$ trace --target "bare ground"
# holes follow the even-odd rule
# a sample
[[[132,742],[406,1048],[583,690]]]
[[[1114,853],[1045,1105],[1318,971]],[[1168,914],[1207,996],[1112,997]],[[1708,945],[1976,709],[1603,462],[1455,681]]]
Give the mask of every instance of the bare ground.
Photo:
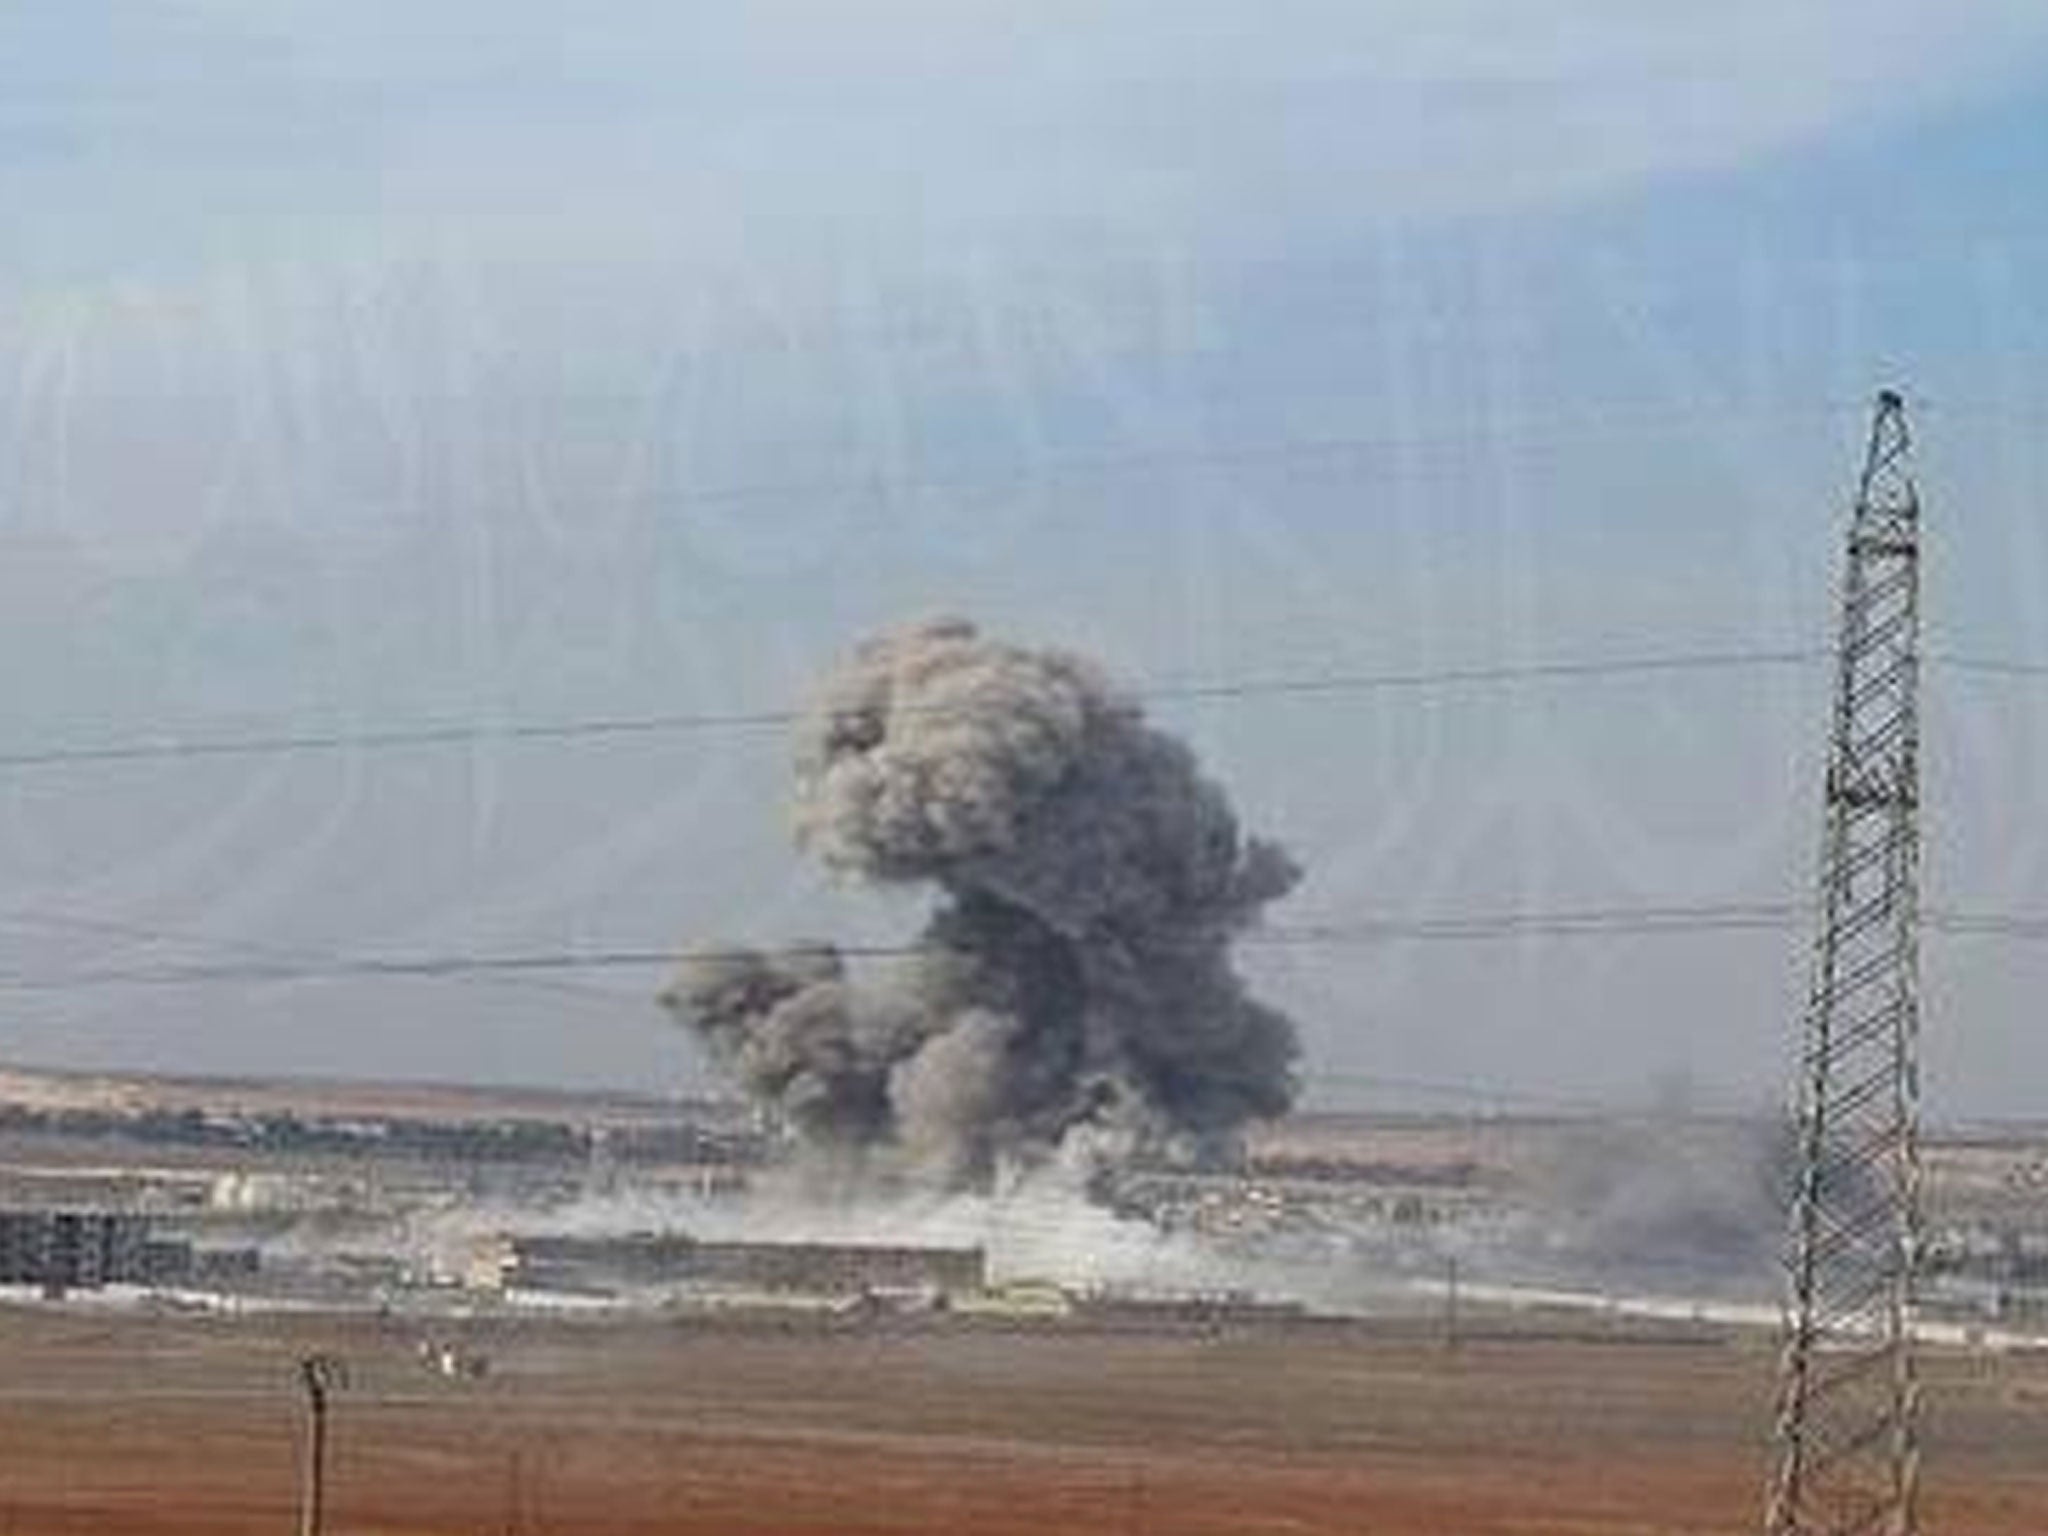
[[[352,1320],[207,1322],[0,1311],[0,1536],[283,1533],[292,1529],[297,1424],[291,1361],[317,1347],[346,1357],[352,1381],[337,1399],[330,1531],[339,1536],[447,1536],[486,1532],[791,1536],[801,1533],[987,1533],[991,1536],[1370,1532],[1393,1536],[1645,1536],[1756,1528],[1771,1361],[1761,1342],[1500,1338],[1456,1349],[1360,1327],[1121,1332],[481,1323],[468,1336],[494,1363],[482,1383],[441,1381],[419,1367],[415,1326]],[[1942,1357],[1931,1361],[1926,1528],[1951,1536],[2037,1536],[2048,1527],[2048,1360]]]

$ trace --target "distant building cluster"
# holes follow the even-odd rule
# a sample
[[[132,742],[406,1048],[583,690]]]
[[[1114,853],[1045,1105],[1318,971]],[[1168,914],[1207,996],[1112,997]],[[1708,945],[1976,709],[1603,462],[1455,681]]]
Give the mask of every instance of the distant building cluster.
[[[152,1110],[149,1097],[0,1106],[0,1294],[8,1305],[112,1289],[97,1301],[236,1312],[272,1306],[362,1308],[432,1317],[653,1309],[676,1314],[847,1319],[944,1313],[959,1321],[1206,1324],[1271,1311],[1264,1302],[1161,1280],[1105,1284],[958,1243],[785,1241],[750,1196],[774,1132],[730,1106],[572,1100],[407,1099],[397,1108],[362,1091],[236,1089]],[[1329,1278],[1318,1306],[1431,1306],[1455,1254],[1467,1295],[1534,1282],[1580,1293],[1775,1298],[1782,1138],[1774,1125],[1729,1117],[1664,1120],[1331,1114],[1301,1117],[1259,1133],[1230,1170],[1142,1162],[1098,1179],[1091,1194],[1117,1215],[1223,1260],[1274,1264],[1245,1274],[1312,1273]],[[1919,1312],[1943,1326],[2048,1330],[2048,1128],[1955,1127],[1926,1147],[1927,1251]]]
[[[987,1286],[986,1256],[981,1248],[910,1247],[857,1244],[701,1241],[685,1235],[645,1233],[605,1237],[519,1235],[486,1241],[471,1268],[471,1281],[482,1288],[611,1294],[619,1291],[664,1287],[834,1297],[913,1292],[937,1296],[981,1293]]]
[[[0,1284],[37,1287],[49,1292],[97,1289],[114,1284],[165,1285],[187,1278],[193,1267],[193,1251],[189,1243],[152,1237],[148,1218],[124,1213],[50,1210],[0,1211]]]

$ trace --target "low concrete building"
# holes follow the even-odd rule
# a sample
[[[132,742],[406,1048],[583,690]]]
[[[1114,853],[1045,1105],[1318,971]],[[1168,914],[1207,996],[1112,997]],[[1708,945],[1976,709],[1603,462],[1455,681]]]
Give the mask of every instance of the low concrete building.
[[[906,1292],[960,1295],[979,1293],[986,1285],[986,1261],[983,1249],[816,1243],[698,1241],[686,1235],[642,1233],[616,1236],[515,1236],[480,1252],[471,1277],[516,1288],[591,1294],[661,1287],[837,1297]]]
[[[0,1284],[37,1286],[54,1293],[74,1289],[97,1289],[109,1284],[164,1284],[183,1278],[193,1264],[190,1246],[180,1241],[153,1239],[147,1217],[125,1213],[58,1210],[0,1211]]]

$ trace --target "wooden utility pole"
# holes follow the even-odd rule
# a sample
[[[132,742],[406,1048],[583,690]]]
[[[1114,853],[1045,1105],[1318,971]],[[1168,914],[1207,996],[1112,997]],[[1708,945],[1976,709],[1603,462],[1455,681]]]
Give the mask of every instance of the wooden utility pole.
[[[1444,1345],[1447,1350],[1454,1352],[1458,1349],[1460,1342],[1459,1286],[1460,1282],[1459,1260],[1454,1254],[1446,1258],[1446,1277],[1444,1317]]]
[[[309,1422],[302,1472],[299,1536],[323,1536],[324,1527],[328,1405],[331,1391],[346,1383],[345,1371],[339,1358],[315,1353],[299,1360],[299,1379],[307,1399]]]

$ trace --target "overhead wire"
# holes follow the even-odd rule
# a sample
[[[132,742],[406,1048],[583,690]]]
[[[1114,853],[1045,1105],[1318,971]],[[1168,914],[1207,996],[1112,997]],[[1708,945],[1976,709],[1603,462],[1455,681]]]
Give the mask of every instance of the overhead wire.
[[[105,918],[16,907],[0,911],[0,926],[21,926],[96,934],[154,944],[177,944],[245,956],[248,964],[274,966],[331,966],[349,963],[346,955],[327,947],[283,946],[237,937]],[[614,1002],[620,1001],[623,995],[608,988],[594,987],[564,976],[477,972],[478,979],[491,983]]]
[[[480,715],[409,725],[186,737],[163,731],[120,741],[0,751],[0,770],[227,757],[254,757],[343,751],[351,752],[684,733],[786,728],[811,716],[808,707],[786,706],[754,710],[665,712],[546,720],[496,719]],[[1135,705],[1274,697],[1356,694],[1793,667],[1823,661],[1827,653],[1814,647],[1779,646],[1602,657],[1555,658],[1532,661],[1370,671],[1343,670],[1138,685],[1118,693]],[[899,714],[941,716],[971,710],[971,705],[899,706]]]
[[[526,976],[626,969],[663,970],[688,962],[744,958],[762,951],[744,946],[699,947],[645,944],[525,950],[337,955],[325,961],[227,961],[176,965],[109,967],[60,973],[0,973],[0,991],[29,992],[135,986],[253,985],[372,979],[421,979]],[[1796,904],[1754,902],[1457,914],[1277,926],[1251,930],[1239,941],[1248,947],[1331,949],[1402,942],[1476,942],[1528,937],[1631,936],[1783,930],[1805,910]],[[922,941],[820,945],[847,959],[900,959],[931,951]]]
[[[1922,659],[1930,665],[1953,672],[2019,678],[2048,678],[2048,661],[2014,659],[1936,651],[1929,653]]]
[[[562,742],[789,728],[812,715],[810,707],[791,705],[748,710],[675,711],[544,719],[494,717],[480,713],[413,724],[294,729],[221,736],[181,736],[167,729],[115,741],[0,750],[0,771],[207,759],[374,752],[497,744]],[[1801,667],[1825,662],[1831,653],[1819,646],[1782,645],[1603,657],[1575,657],[1383,670],[1338,670],[1143,684],[1120,691],[1134,705],[1409,692]],[[1978,675],[2048,678],[2048,662],[1941,651],[1924,657],[1930,667]],[[970,705],[900,706],[906,714],[941,715],[968,710]]]
[[[759,947],[636,944],[511,950],[296,956],[166,965],[111,967],[56,973],[0,973],[0,990],[26,992],[114,986],[256,985],[358,979],[540,978],[588,971],[669,969],[685,962],[742,958],[763,952]],[[1810,904],[1790,900],[1462,913],[1279,925],[1251,930],[1239,941],[1249,948],[1334,949],[1397,943],[1480,942],[1526,938],[1629,937],[1794,931],[1810,914]],[[2048,941],[2048,914],[1931,909],[1921,919],[1925,930],[1944,935]],[[932,946],[914,941],[819,945],[846,959],[900,959],[930,952]]]

